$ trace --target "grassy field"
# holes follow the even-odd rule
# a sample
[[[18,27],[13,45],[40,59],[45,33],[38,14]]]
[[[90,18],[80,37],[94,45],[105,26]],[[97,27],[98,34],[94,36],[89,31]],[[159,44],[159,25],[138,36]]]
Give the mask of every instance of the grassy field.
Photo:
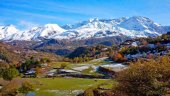
[[[103,64],[107,64],[111,63],[105,60],[107,60],[107,57],[102,57],[104,58],[95,59],[88,62],[77,63],[63,62],[51,62],[50,65],[52,68],[60,68],[61,66],[65,66],[64,69],[69,70],[73,70],[79,72],[83,74],[94,75],[103,75],[95,71],[95,67],[100,65]],[[84,67],[90,67],[86,69],[81,69],[82,68]],[[81,68],[79,69],[73,69],[79,67]]]
[[[30,79],[29,79],[33,84],[34,82],[34,86],[36,90],[36,96],[73,96],[77,93],[76,92],[82,91],[88,88],[93,86],[94,87],[101,84],[108,82],[109,80],[93,79],[89,79],[73,78],[53,78],[55,79],[49,78],[38,78],[32,79],[34,78]]]
[[[105,84],[101,86],[104,86],[109,80],[111,83],[111,80],[97,79],[92,79],[74,78],[41,78],[30,78],[32,79],[28,79],[33,83],[36,90],[36,92],[35,90],[36,96],[75,96],[76,92],[82,92],[86,89],[90,87],[95,87],[102,84]],[[72,71],[72,68],[91,65],[99,65],[105,63],[109,63],[104,61],[105,58],[101,58],[103,59],[96,59],[88,62],[80,63],[76,64],[68,62],[53,62],[49,65],[54,68],[58,68],[64,65],[65,67],[66,65],[65,69],[71,69]],[[83,74],[100,74],[95,72],[91,73],[92,69],[93,70],[90,66],[89,68],[82,71]]]
[[[87,62],[77,63],[63,62],[52,62],[50,63],[51,67],[58,68],[62,66],[60,65],[65,65],[67,70],[67,67],[69,69],[73,67],[78,67],[83,65],[87,65],[85,64],[90,65],[88,64],[92,65],[96,65],[107,64],[111,62],[105,61],[107,58],[108,57],[102,57],[104,58],[95,59]]]
[[[68,66],[72,64],[69,62],[52,62],[50,63],[51,67],[55,68],[59,68],[63,65]]]

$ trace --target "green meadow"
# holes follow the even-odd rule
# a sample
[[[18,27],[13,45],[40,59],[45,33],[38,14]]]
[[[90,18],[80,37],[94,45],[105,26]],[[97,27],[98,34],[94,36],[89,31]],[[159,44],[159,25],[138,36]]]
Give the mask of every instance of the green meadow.
[[[90,87],[97,87],[99,85],[104,84],[109,81],[111,80],[99,79],[92,79],[76,78],[53,78],[55,79],[51,78],[30,78],[32,79],[28,79],[33,83],[35,90],[36,96],[75,96],[76,92],[80,92],[81,90],[81,92]]]

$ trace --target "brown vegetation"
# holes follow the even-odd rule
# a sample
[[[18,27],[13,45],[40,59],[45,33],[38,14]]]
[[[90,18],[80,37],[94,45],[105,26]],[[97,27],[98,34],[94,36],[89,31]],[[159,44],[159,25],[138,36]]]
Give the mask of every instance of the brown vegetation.
[[[131,96],[162,96],[166,94],[170,87],[170,57],[168,56],[163,56],[165,57],[160,57],[156,60],[148,60],[150,61],[139,60],[138,62],[131,64],[129,68],[120,73],[117,80],[118,80],[119,84],[119,86],[115,89],[119,92],[126,93],[126,95]]]

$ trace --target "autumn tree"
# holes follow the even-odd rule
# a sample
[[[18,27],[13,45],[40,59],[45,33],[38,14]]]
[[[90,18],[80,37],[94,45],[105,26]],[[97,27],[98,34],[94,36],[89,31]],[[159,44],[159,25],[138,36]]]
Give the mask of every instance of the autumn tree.
[[[19,74],[18,70],[15,68],[9,68],[3,71],[3,76],[2,76],[4,80],[9,80],[10,81],[14,78],[18,76]]]
[[[130,65],[129,68],[120,73],[118,78],[117,80],[119,83],[119,87],[118,85],[117,90],[121,91],[129,96],[162,96],[166,94],[168,88],[170,88],[169,83],[170,85],[170,61],[169,63],[170,57],[161,57],[156,60],[144,61],[142,60],[137,62]]]
[[[19,93],[27,94],[29,92],[34,90],[33,85],[28,82],[26,82],[26,81],[22,83],[22,85],[18,90]]]
[[[119,53],[115,53],[112,59],[113,59],[113,61],[119,62],[123,62],[127,60],[123,55]]]
[[[63,63],[60,65],[60,68],[64,69],[66,66],[67,68],[67,64]]]

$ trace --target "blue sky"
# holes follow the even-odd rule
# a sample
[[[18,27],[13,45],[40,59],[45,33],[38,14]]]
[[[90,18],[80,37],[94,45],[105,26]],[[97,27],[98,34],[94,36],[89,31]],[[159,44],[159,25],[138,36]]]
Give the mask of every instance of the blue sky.
[[[20,28],[30,28],[35,26],[42,25],[49,23],[56,23],[60,25],[68,24],[72,24],[80,21],[89,19],[90,18],[116,18],[128,16],[143,16],[148,17],[157,22],[163,25],[170,25],[170,0],[0,0],[0,25],[4,25],[11,24],[15,25]]]

